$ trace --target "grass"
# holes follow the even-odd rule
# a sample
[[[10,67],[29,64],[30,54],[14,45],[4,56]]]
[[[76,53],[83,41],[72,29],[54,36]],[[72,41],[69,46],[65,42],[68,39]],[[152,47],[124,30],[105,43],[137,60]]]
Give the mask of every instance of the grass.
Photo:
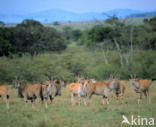
[[[5,104],[1,99],[0,102],[0,127],[18,127],[16,126],[23,127],[120,127],[121,125],[122,117],[123,114],[129,118],[130,118],[131,115],[145,117],[150,118],[148,117],[152,117],[156,119],[156,83],[152,84],[150,92],[151,100],[152,103],[150,105],[146,104],[145,99],[143,97],[142,104],[138,105],[137,102],[136,94],[133,90],[132,86],[127,82],[127,88],[125,94],[125,104],[116,104],[115,101],[114,97],[110,97],[110,105],[102,105],[101,102],[101,97],[97,96],[93,96],[92,100],[92,104],[86,106],[82,103],[81,107],[77,106],[79,105],[71,106],[69,92],[68,94],[68,89],[66,87],[62,89],[62,96],[58,97],[56,97],[54,103],[48,105],[48,109],[46,109],[44,105],[41,109],[37,101],[35,103],[35,109],[31,109],[31,104],[25,105],[24,100],[19,98],[17,98],[17,93],[16,89],[12,88],[10,90],[10,109],[8,110],[5,109]],[[123,125],[121,126],[126,126],[127,125]]]

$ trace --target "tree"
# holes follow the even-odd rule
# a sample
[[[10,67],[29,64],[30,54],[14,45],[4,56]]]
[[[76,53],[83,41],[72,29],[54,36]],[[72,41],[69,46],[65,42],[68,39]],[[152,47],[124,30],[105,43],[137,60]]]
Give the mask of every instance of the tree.
[[[72,33],[72,38],[75,42],[76,41],[82,36],[82,32],[79,30],[73,30]]]
[[[13,36],[12,43],[14,43],[17,48],[17,51],[20,52],[25,53],[29,53],[33,56],[34,55],[42,52],[53,51],[61,51],[65,49],[66,48],[66,44],[64,39],[62,39],[58,32],[53,28],[45,27],[39,22],[34,20],[25,20],[20,24],[19,24],[14,28],[12,32],[13,32]]]
[[[137,36],[136,38],[137,44],[140,48],[148,50],[146,49],[156,49],[156,17],[152,17],[148,22],[142,25],[137,27]]]
[[[10,33],[8,28],[2,26],[1,28],[0,26],[0,56],[9,56],[10,54],[14,52],[14,46],[11,44],[9,39]]]
[[[58,26],[56,25],[60,25],[60,23],[56,21],[52,23],[54,24],[52,25]]]
[[[5,23],[2,21],[0,21],[0,27],[5,26]]]
[[[4,40],[4,39],[0,37],[0,56],[9,56],[10,52],[11,54],[12,47],[9,41],[10,40]]]
[[[63,28],[62,33],[62,34],[66,40],[68,40],[72,39],[72,28],[68,26],[67,26]]]
[[[32,55],[36,54],[38,53],[36,49],[38,44],[39,44],[39,41],[41,37],[41,34],[43,30],[43,25],[36,21],[32,20],[25,20],[20,24],[18,24],[14,30],[15,45],[16,45],[18,51],[21,52],[25,53],[27,52],[31,54]]]

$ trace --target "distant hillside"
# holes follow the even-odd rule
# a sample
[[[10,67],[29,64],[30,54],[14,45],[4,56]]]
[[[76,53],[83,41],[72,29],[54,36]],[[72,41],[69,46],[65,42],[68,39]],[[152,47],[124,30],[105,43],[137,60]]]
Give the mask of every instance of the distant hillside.
[[[0,14],[0,20],[5,22],[6,23],[19,23],[25,19],[34,19],[39,21],[43,23],[53,22],[57,21],[61,22],[76,21],[85,21],[98,19],[97,20],[105,19],[106,17],[101,13],[91,12],[87,13],[83,13],[81,14],[68,11],[57,9],[52,9],[50,10],[35,13],[27,14],[22,14],[24,15],[18,14]]]
[[[115,15],[120,18],[124,18],[128,16],[133,16],[137,14],[143,14],[143,12],[137,10],[125,9],[118,9],[112,10],[105,12],[98,13],[98,12],[79,13],[76,13],[69,11],[57,9],[50,9],[52,10],[48,10],[40,12],[28,14],[12,14],[10,11],[10,14],[1,14],[0,12],[0,21],[3,21],[8,24],[11,23],[19,23],[25,19],[32,19],[37,20],[43,23],[48,23],[57,21],[59,22],[78,21],[82,21],[99,20],[103,20],[107,18],[109,17],[107,16],[111,16]]]
[[[145,17],[149,17],[156,16],[156,11],[152,12],[148,12],[136,14],[132,14],[126,17],[133,18],[138,18],[143,17],[141,18]]]
[[[113,15],[115,15],[120,18],[124,18],[128,16],[129,15],[142,13],[144,12],[136,10],[128,9],[113,9],[115,10],[111,10],[107,12],[106,13],[112,16]]]

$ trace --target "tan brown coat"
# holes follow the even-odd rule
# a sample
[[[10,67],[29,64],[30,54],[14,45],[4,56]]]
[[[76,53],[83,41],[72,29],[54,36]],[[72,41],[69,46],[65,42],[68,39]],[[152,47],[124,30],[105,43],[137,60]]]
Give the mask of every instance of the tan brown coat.
[[[79,102],[78,103],[80,107],[81,101],[81,96],[83,85],[82,83],[70,83],[68,86],[69,91],[71,96],[71,101],[72,105],[76,104],[74,102],[74,96],[77,95],[78,96],[78,100]]]
[[[33,109],[34,107],[34,102],[37,98],[39,100],[40,104],[41,107],[43,102],[42,92],[42,88],[41,84],[38,83],[34,84],[26,84],[26,85],[21,83],[19,80],[16,80],[15,84],[16,82],[16,87],[18,90],[18,96],[22,98],[24,98],[25,102],[28,103],[28,100],[31,100],[32,106]]]
[[[142,98],[142,95],[143,93],[146,98],[147,100],[148,98],[148,103],[150,104],[149,90],[150,88],[150,81],[146,79],[140,80],[136,78],[131,78],[131,80],[130,81],[134,88],[134,90],[138,95],[138,103],[139,105]]]
[[[124,95],[126,87],[126,82],[123,80],[119,80],[115,78],[111,78],[113,79],[107,80],[107,84],[109,87],[110,91],[114,91],[112,92],[115,94],[116,100],[117,105],[119,102],[119,95],[120,97],[122,105],[124,102]]]
[[[6,108],[9,109],[9,100],[8,89],[9,91],[8,86],[4,85],[1,85],[0,88],[0,97],[1,95],[6,103]]]
[[[108,98],[109,94],[109,89],[106,83],[101,81],[98,81],[94,83],[92,82],[90,82],[86,80],[84,82],[83,90],[83,94],[86,95],[88,100],[91,101],[92,94],[93,95],[98,95],[102,96],[102,103],[105,104],[105,100],[106,98],[106,103],[109,104]]]

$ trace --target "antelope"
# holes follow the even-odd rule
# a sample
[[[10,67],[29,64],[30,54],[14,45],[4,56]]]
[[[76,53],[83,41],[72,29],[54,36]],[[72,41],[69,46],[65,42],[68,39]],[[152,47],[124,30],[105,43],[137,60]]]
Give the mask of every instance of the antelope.
[[[50,79],[46,82],[48,83],[42,84],[42,95],[43,97],[46,101],[46,109],[47,107],[47,100],[49,97],[52,104],[54,97],[59,95],[60,97],[61,95],[61,87],[64,86],[64,81],[60,80],[54,80],[54,81]]]
[[[98,95],[102,96],[102,104],[105,104],[105,98],[106,100],[106,104],[109,104],[108,98],[110,91],[109,93],[109,88],[105,82],[100,81],[94,82],[96,83],[90,82],[87,80],[85,80],[84,83],[83,88],[83,92],[82,93],[84,97],[85,95],[90,102],[91,100],[92,95]]]
[[[48,89],[49,95],[50,96],[53,98],[56,96],[61,96],[61,87],[63,86],[64,82],[65,81],[59,80],[54,80],[51,84],[51,82],[48,83],[49,85]]]
[[[121,99],[121,103],[124,104],[124,94],[126,86],[126,85],[125,81],[121,80],[116,79],[118,78],[112,77],[111,79],[106,82],[110,90],[110,93],[112,90],[115,95],[116,99],[116,102],[118,105],[119,101],[119,95]]]
[[[34,103],[35,99],[39,99],[40,101],[40,107],[42,107],[43,100],[42,93],[42,88],[41,84],[23,84],[20,80],[16,79],[15,81],[16,87],[18,90],[18,97],[23,98],[24,98],[26,105],[28,102],[28,100],[31,100],[32,106],[33,109],[34,107]]]
[[[68,86],[69,91],[71,96],[71,102],[73,106],[74,104],[74,96],[77,95],[78,97],[78,103],[79,107],[81,103],[81,99],[83,84],[81,83],[70,83]]]
[[[46,83],[41,83],[42,89],[42,96],[45,101],[45,107],[48,108],[48,104],[47,103],[49,97],[51,101],[52,103],[52,100],[51,99],[53,99],[48,96],[48,84]]]
[[[78,104],[80,107],[81,101],[82,91],[84,79],[79,77],[75,78],[77,79],[77,82],[73,82],[71,83],[67,86],[69,90],[71,97],[71,101],[72,105],[75,105],[74,100],[74,96],[77,95],[78,97]]]
[[[138,103],[139,105],[142,98],[142,92],[146,98],[147,100],[148,98],[148,102],[150,105],[149,91],[150,85],[150,81],[146,79],[140,80],[136,78],[136,74],[134,78],[131,74],[131,78],[130,81],[134,88],[134,90],[138,95]]]
[[[1,85],[0,88],[0,96],[1,98],[1,95],[4,100],[6,104],[6,108],[9,109],[9,99],[8,90],[8,86],[4,85]]]

